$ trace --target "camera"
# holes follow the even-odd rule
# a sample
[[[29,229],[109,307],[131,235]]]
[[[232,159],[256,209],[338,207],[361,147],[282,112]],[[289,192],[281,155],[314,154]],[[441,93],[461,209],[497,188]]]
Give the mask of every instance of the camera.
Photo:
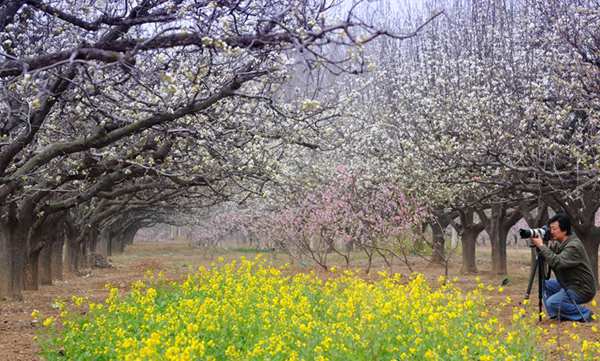
[[[530,239],[536,237],[541,238],[546,244],[550,240],[551,234],[547,225],[545,225],[540,228],[526,229],[523,228],[519,229],[520,238],[525,239],[525,238]],[[534,246],[530,240],[528,240],[528,245],[533,248]]]

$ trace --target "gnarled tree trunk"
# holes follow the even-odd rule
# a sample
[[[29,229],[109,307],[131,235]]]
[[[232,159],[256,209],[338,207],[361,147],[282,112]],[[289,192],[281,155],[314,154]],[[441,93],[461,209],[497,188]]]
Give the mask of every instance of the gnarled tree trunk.
[[[477,237],[485,228],[485,224],[481,219],[479,223],[475,223],[474,216],[476,211],[472,208],[458,209],[460,217],[460,224],[452,224],[461,236],[462,254],[462,262],[461,273],[476,273],[478,272],[476,264],[476,243]]]
[[[511,228],[522,216],[521,209],[525,209],[529,210],[532,206],[531,205],[523,206],[524,208],[515,208],[509,211],[505,205],[500,204],[492,206],[490,220],[487,222],[486,229],[490,236],[491,246],[492,272],[499,275],[503,275],[507,274],[507,236]]]
[[[444,210],[436,210],[433,214],[433,219],[430,223],[432,231],[432,250],[431,263],[438,264],[446,264],[446,259],[444,231],[449,224],[450,225],[452,217],[456,215],[455,212],[444,212]]]

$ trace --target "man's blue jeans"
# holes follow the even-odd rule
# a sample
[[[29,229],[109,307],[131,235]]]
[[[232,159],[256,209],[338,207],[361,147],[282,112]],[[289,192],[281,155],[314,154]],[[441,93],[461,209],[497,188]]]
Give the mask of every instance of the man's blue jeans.
[[[582,303],[582,298],[573,291],[561,288],[560,285],[556,279],[550,279],[545,281],[543,299],[547,314],[551,318],[558,318],[560,312],[560,320],[571,320],[575,321],[582,320],[590,320],[591,314],[590,310],[582,306],[575,305],[574,302],[578,305]]]

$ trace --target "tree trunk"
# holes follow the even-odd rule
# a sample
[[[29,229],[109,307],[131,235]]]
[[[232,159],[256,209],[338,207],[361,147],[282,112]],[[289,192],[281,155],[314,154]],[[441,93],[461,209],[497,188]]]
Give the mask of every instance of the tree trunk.
[[[52,285],[52,278],[53,274],[52,267],[52,244],[48,245],[44,246],[40,252],[39,259],[39,264],[38,268],[39,274],[39,281],[41,285]]]
[[[36,250],[29,253],[25,266],[24,279],[24,289],[29,290],[39,290],[39,279],[38,274],[39,276],[38,270],[40,250]]]
[[[590,259],[593,273],[597,284],[598,282],[598,255],[599,245],[597,239],[590,239],[583,241],[586,250]]]
[[[344,246],[344,250],[347,252],[351,252],[354,251],[355,246],[355,242],[354,239],[350,239],[352,240],[346,242]]]
[[[62,234],[51,244],[51,271],[52,273],[51,278],[55,280],[64,280],[63,271],[63,265],[64,265],[63,261],[64,241],[64,234]]]
[[[124,252],[124,248],[125,246],[123,238],[121,235],[117,235],[111,239],[112,252],[111,253],[119,254]]]
[[[495,274],[501,275],[505,275],[508,273],[507,268],[507,239],[509,231],[513,224],[509,225],[511,226],[506,227],[505,225],[501,225],[499,229],[498,240],[498,267]]]
[[[587,230],[583,230],[578,227],[577,235],[583,243],[591,263],[593,273],[597,283],[598,283],[598,256],[600,236],[600,228],[594,226],[590,226]]]
[[[477,273],[478,271],[476,265],[476,242],[478,234],[482,231],[479,230],[467,229],[463,231],[461,238],[462,250],[462,264],[461,273]]]
[[[76,241],[68,238],[67,242],[66,255],[67,271],[71,273],[78,273],[79,267],[79,259],[78,261],[79,256],[78,245]]]
[[[94,230],[90,235],[83,244],[83,247],[85,255],[86,264],[86,268],[92,268],[94,264],[93,254],[94,255],[98,247],[100,232]]]
[[[124,250],[126,246],[127,242],[127,241],[124,236],[120,236],[118,246],[119,244],[118,252],[120,253],[124,253]]]
[[[8,231],[4,229],[0,229],[0,299],[8,298],[11,294],[12,265],[12,260],[10,256],[10,236]]]
[[[492,272],[499,275],[507,275],[507,237],[511,227],[522,217],[522,210],[526,210],[528,211],[531,206],[524,205],[520,208],[515,208],[510,211],[508,211],[504,205],[494,205],[492,208],[491,217],[486,228],[489,234],[492,248]]]
[[[136,235],[139,229],[139,226],[135,225],[132,225],[126,230],[125,235],[125,239],[124,246],[131,245],[132,245]],[[124,247],[123,250],[124,252]]]
[[[113,241],[114,237],[113,236],[109,234],[109,235],[107,238],[107,257],[113,255]]]
[[[492,208],[492,212],[486,229],[489,235],[491,248],[492,270],[493,274],[506,274],[506,242],[501,242],[500,229],[501,223],[504,216],[504,210],[501,205],[494,205]],[[502,259],[502,253],[504,253],[504,259]]]
[[[83,269],[88,268],[88,257],[87,246],[86,241],[81,242],[83,243],[78,244],[77,248],[78,256],[77,255],[78,261],[78,268],[79,270]]]
[[[60,273],[59,279],[62,279],[62,245],[65,230],[62,216],[57,214],[46,219],[43,226],[36,231],[37,235],[31,238],[31,249],[39,251],[38,264],[37,270],[38,274],[39,284],[46,285],[51,285],[56,273]],[[58,272],[54,272],[54,267],[58,267]]]
[[[432,234],[432,250],[431,263],[438,264],[445,264],[445,246],[444,231],[441,225],[437,222],[431,222]]]
[[[476,260],[476,243],[478,235],[485,229],[486,218],[484,212],[479,212],[480,223],[475,223],[475,218],[474,218],[476,211],[474,208],[469,207],[462,209],[458,209],[460,217],[460,225],[451,220],[454,228],[458,230],[461,237],[462,251],[462,262],[461,273],[477,273]]]
[[[24,281],[25,267],[27,259],[27,249],[25,240],[25,236],[23,236],[23,232],[18,232],[16,224],[10,235],[9,248],[10,248],[9,255],[11,259],[10,284],[9,297],[18,300],[22,300],[23,298],[22,292],[24,288]]]
[[[56,229],[50,229],[47,227],[42,227],[35,230],[31,230],[28,232],[34,232],[27,237],[29,242],[24,274],[24,288],[27,290],[38,290],[40,282],[39,275],[40,255],[44,247],[47,248],[45,243],[49,243],[52,236],[52,232],[56,232]]]
[[[104,230],[99,233],[98,240],[96,243],[95,248],[93,252],[101,255],[105,257],[109,256],[109,246],[110,242],[109,240],[110,236],[110,232],[106,229],[102,229]]]
[[[22,300],[23,298],[22,293],[24,285],[24,279],[23,279],[26,260],[26,251],[21,244],[21,242],[15,242],[13,238],[11,241],[11,247],[9,255],[11,259],[11,267],[9,273],[10,282],[9,285],[9,292],[8,296],[13,299],[18,300]]]
[[[438,209],[433,211],[433,220],[430,224],[432,231],[432,252],[431,263],[447,265],[447,256],[445,250],[445,243],[444,232],[446,228],[452,223],[452,219],[457,216],[456,212],[450,212]]]

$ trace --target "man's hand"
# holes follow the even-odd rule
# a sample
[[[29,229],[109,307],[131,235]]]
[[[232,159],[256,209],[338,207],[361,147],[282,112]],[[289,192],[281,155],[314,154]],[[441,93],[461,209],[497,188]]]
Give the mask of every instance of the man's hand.
[[[542,244],[543,246],[543,240],[539,237],[532,237],[531,240],[534,245],[539,248]]]

